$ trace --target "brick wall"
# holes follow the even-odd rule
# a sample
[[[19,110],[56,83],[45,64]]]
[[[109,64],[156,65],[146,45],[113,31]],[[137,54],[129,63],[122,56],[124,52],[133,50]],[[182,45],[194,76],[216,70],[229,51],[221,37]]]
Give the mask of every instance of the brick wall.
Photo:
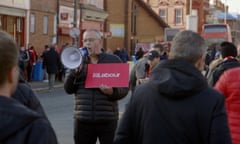
[[[54,24],[54,16],[52,14],[40,12],[38,11],[31,11],[31,13],[35,15],[35,32],[33,33],[30,32],[29,39],[30,44],[34,46],[37,51],[41,53],[43,51],[44,47],[44,45],[49,44],[47,45],[51,44],[52,37],[54,33],[53,34]],[[46,34],[43,33],[43,17],[46,16],[48,17],[48,33]]]
[[[163,38],[164,29],[163,27],[159,25],[158,21],[151,16],[150,15],[144,8],[140,6],[136,0],[114,0],[114,4],[111,0],[107,0],[107,7],[106,11],[108,12],[109,16],[107,19],[106,24],[106,30],[109,31],[110,29],[110,25],[113,24],[124,24],[124,28],[126,29],[124,37],[111,37],[106,39],[106,48],[110,49],[113,51],[118,47],[125,47],[128,51],[130,54],[132,46],[131,43],[131,38],[133,38],[133,36],[131,32],[131,22],[132,2],[136,4],[137,6],[136,30],[136,35],[134,38],[135,42],[154,42],[157,40],[162,40]],[[127,22],[126,20],[125,18],[127,18]]]
[[[40,53],[44,50],[44,45],[48,44],[48,45],[52,43],[52,41],[54,34],[54,22],[56,21],[55,16],[57,12],[57,0],[50,0],[52,1],[46,0],[31,0],[31,8],[30,13],[35,15],[35,32],[33,33],[30,32],[29,37],[29,44],[34,46],[37,52]],[[48,17],[48,30],[47,34],[44,34],[43,31],[43,17],[46,16]]]

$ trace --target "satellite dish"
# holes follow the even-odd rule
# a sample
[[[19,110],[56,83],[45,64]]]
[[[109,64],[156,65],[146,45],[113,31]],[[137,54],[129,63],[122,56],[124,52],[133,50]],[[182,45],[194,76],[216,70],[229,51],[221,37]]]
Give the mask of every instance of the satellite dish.
[[[73,38],[75,38],[79,37],[80,33],[80,30],[78,28],[74,27],[75,28],[71,28],[69,31],[69,35]]]

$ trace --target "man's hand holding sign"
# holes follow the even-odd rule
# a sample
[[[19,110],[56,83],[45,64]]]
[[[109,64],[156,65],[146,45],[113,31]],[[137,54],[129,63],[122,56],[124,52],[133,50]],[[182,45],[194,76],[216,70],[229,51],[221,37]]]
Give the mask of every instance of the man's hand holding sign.
[[[112,63],[110,64],[88,64],[88,68],[86,81],[85,86],[87,88],[95,88],[100,87],[101,89],[102,90],[111,87],[128,87],[129,75],[129,65],[124,63],[116,63],[112,64]]]

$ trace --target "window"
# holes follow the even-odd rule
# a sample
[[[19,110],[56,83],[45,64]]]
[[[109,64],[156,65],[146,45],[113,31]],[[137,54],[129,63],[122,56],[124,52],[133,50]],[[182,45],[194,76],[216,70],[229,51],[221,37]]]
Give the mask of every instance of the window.
[[[159,11],[159,15],[163,21],[164,20],[166,23],[167,21],[167,9],[160,9]]]
[[[221,32],[227,32],[227,26],[225,25],[208,25],[207,27],[207,24],[204,28],[204,32],[206,33]]]
[[[17,32],[22,32],[23,28],[23,19],[19,17],[17,19]]]
[[[43,19],[43,34],[47,34],[48,32],[48,16],[44,16]]]
[[[175,24],[177,25],[182,24],[182,9],[175,9]]]
[[[30,32],[33,33],[35,32],[35,16],[36,15],[32,14],[30,16]]]
[[[98,1],[94,0],[88,0],[88,3],[94,5],[96,5],[96,2]]]

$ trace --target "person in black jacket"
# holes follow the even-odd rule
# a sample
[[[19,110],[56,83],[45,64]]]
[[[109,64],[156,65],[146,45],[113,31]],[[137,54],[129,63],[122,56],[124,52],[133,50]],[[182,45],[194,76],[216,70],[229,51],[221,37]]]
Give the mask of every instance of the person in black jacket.
[[[47,69],[46,70],[48,74],[48,78],[49,90],[50,93],[52,91],[54,87],[55,77],[59,70],[62,70],[61,62],[60,59],[59,54],[58,54],[53,46],[51,46],[49,51],[46,52],[43,56],[43,69]]]
[[[204,58],[206,49],[204,39],[197,33],[190,31],[184,31],[177,33],[172,42],[172,46],[170,52],[171,58],[159,63],[152,72],[149,82],[138,86],[135,91],[129,104],[121,120],[114,139],[114,144],[231,144],[229,129],[227,121],[226,110],[224,106],[224,96],[208,86],[207,82],[201,72],[204,67]]]
[[[38,113],[26,107],[16,100],[11,97],[15,90],[18,82],[19,71],[18,64],[18,52],[16,44],[13,39],[10,35],[0,30],[0,116],[0,143],[3,144],[57,144],[57,140],[54,132],[48,121],[44,117]]]
[[[135,55],[136,59],[137,60],[141,59],[144,55],[144,52],[142,47],[140,47],[138,51],[137,51]]]
[[[38,113],[43,116],[47,121],[48,119],[40,102],[33,90],[31,88],[29,84],[25,81],[23,72],[20,69],[19,78],[19,79],[16,90],[12,96],[12,98],[16,99],[18,101],[28,108]]]
[[[222,42],[220,46],[220,50],[221,54],[222,62],[217,65],[207,76],[208,84],[213,87],[216,83],[220,77],[223,73],[225,71],[232,68],[239,67],[240,67],[240,64],[236,58],[237,56],[237,49],[235,45],[233,43],[229,42]]]
[[[117,101],[122,98],[126,96],[128,92],[128,88],[113,88],[102,84],[99,88],[85,88],[85,83],[87,72],[88,64],[111,63],[121,63],[121,59],[116,56],[101,51],[101,47],[102,41],[100,32],[96,30],[89,29],[84,32],[83,37],[83,42],[85,47],[87,47],[88,55],[85,59],[84,63],[76,70],[72,70],[70,74],[67,78],[64,85],[65,91],[69,94],[75,94],[74,119],[74,138],[75,144],[95,144],[98,138],[101,144],[112,144],[115,130],[117,126],[118,116],[118,105]]]

